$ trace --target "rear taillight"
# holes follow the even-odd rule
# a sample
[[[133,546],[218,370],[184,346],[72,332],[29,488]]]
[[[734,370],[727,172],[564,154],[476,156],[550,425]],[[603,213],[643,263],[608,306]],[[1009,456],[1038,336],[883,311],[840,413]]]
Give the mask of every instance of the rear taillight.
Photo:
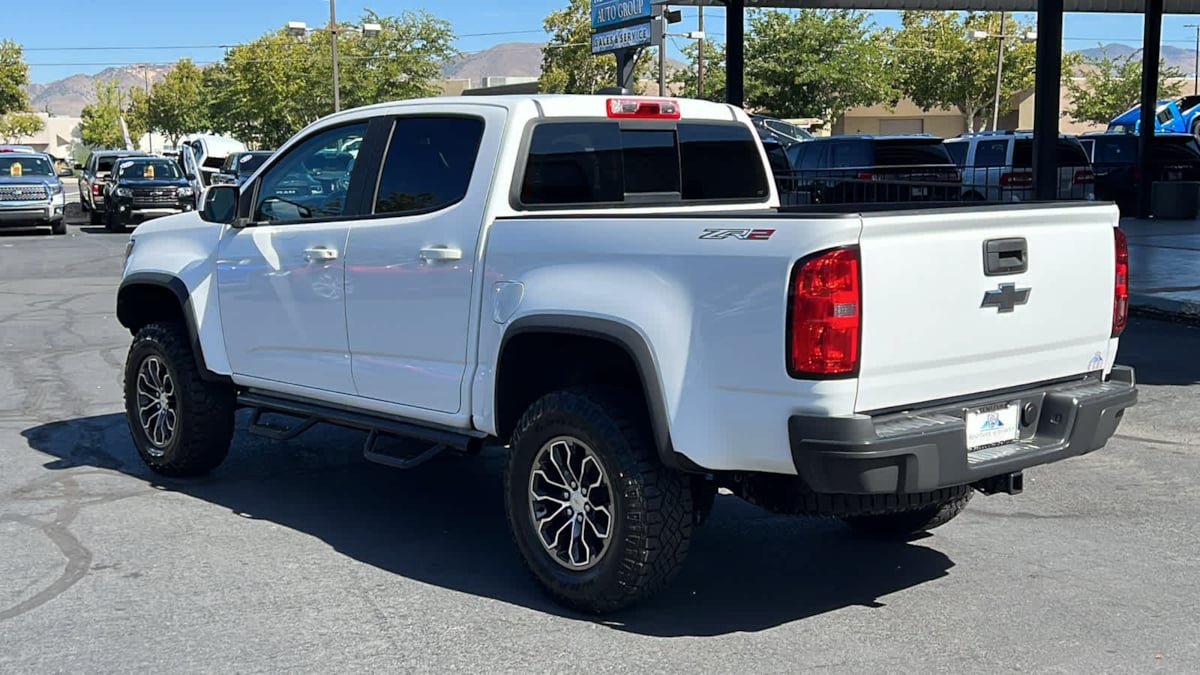
[[[94,183],[90,186],[94,195],[99,195],[100,193],[100,187],[98,184]]]
[[[851,375],[858,371],[861,324],[860,252],[855,246],[830,250],[799,261],[793,271],[787,318],[788,333],[787,358],[789,373],[794,377]]]
[[[1077,170],[1074,175],[1074,184],[1093,184],[1096,176],[1092,170]]]
[[[873,172],[867,171],[859,171],[856,175],[857,180],[865,180],[867,181],[874,180],[875,176],[874,176]]]
[[[1129,266],[1127,236],[1120,228],[1114,228],[1115,258],[1114,289],[1112,324],[1112,337],[1119,337],[1127,325],[1129,311]]]
[[[1033,173],[1025,172],[1006,173],[1001,174],[999,183],[1003,186],[1030,186],[1033,182]]]

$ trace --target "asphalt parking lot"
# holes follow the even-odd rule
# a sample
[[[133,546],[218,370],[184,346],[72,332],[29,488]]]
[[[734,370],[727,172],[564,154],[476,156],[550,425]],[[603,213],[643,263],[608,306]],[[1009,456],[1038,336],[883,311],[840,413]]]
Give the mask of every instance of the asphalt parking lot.
[[[727,496],[719,498],[712,520],[698,531],[687,568],[669,593],[640,609],[599,621],[566,614],[544,599],[523,571],[505,528],[500,492],[500,457],[446,457],[408,473],[364,463],[360,433],[323,427],[288,445],[238,433],[230,459],[209,478],[192,481],[161,480],[142,467],[127,437],[119,394],[120,370],[129,339],[112,314],[125,237],[80,224],[76,213],[68,236],[0,230],[0,673],[146,670],[223,672],[457,670],[476,672],[801,672],[820,668],[844,672],[1196,672],[1200,667],[1200,528],[1200,428],[1200,329],[1143,319],[1131,323],[1118,361],[1138,367],[1142,398],[1109,446],[1096,454],[1028,472],[1025,495],[979,498],[953,523],[914,543],[880,544],[858,539],[837,523],[774,517]]]

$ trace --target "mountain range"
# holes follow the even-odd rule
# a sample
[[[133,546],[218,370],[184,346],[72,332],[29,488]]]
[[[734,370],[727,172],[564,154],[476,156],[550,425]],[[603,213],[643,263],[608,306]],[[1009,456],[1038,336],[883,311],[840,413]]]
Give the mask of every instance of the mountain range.
[[[65,116],[78,116],[85,104],[95,100],[94,89],[96,82],[116,77],[120,88],[124,91],[137,87],[147,87],[160,80],[173,67],[169,64],[135,64],[122,67],[108,68],[94,75],[77,74],[63,79],[41,84],[32,84],[27,87],[34,110]],[[481,79],[488,76],[537,77],[541,70],[541,43],[513,42],[496,45],[486,50],[466,55],[443,68],[443,77],[448,80],[470,79],[478,86]],[[1192,50],[1164,46],[1161,51],[1165,61],[1188,74],[1194,71],[1194,54]],[[1104,49],[1110,57],[1123,57],[1139,51],[1136,47],[1115,43],[1081,51],[1085,56],[1098,57]],[[668,63],[674,70],[685,65],[673,60]]]

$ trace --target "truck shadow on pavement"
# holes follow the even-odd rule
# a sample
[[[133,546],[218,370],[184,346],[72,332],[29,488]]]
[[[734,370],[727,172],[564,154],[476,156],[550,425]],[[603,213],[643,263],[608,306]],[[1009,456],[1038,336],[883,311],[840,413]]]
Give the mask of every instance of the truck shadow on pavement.
[[[1117,362],[1134,368],[1138,385],[1171,385],[1184,386],[1200,383],[1200,360],[1194,356],[1200,348],[1200,326],[1144,317],[1133,317],[1122,335],[1118,351]],[[1174,353],[1174,359],[1167,356]]]
[[[56,458],[44,466],[53,471],[95,466],[119,472],[160,489],[184,494],[229,509],[230,516],[268,521],[317,538],[351,558],[412,580],[569,618],[588,620],[630,633],[661,637],[708,636],[761,631],[850,606],[883,607],[879,598],[946,576],[953,563],[939,551],[910,543],[883,543],[860,539],[836,522],[775,517],[730,496],[719,497],[711,520],[695,532],[689,562],[670,590],[637,609],[599,618],[571,614],[546,598],[527,574],[510,540],[502,502],[502,455],[493,450],[478,458],[448,455],[406,473],[368,463],[360,457],[363,434],[321,426],[292,443],[278,443],[246,434],[243,417],[229,459],[209,477],[191,480],[165,479],[146,470],[130,443],[123,415],[113,414],[44,424],[22,432],[33,449]]]

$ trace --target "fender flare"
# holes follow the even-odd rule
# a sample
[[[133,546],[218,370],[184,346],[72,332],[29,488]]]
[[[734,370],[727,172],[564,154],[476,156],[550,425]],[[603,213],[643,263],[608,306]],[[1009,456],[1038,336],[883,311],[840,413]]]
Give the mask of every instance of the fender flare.
[[[633,327],[615,320],[595,317],[557,314],[536,314],[522,317],[511,322],[500,342],[496,363],[499,364],[509,340],[519,335],[533,332],[566,334],[603,340],[622,348],[631,359],[636,367],[648,409],[653,437],[660,460],[666,467],[693,473],[707,473],[705,469],[674,450],[670,432],[670,420],[656,362],[647,340]],[[494,415],[499,416],[498,401],[493,400]]]
[[[135,323],[130,315],[132,310],[128,306],[126,291],[131,288],[141,286],[153,286],[168,290],[177,300],[195,359],[202,378],[210,382],[232,383],[232,379],[228,376],[216,374],[207,367],[199,337],[199,332],[189,290],[183,280],[170,274],[159,272],[137,272],[127,275],[121,282],[117,292],[116,315],[121,325],[132,331]]]

